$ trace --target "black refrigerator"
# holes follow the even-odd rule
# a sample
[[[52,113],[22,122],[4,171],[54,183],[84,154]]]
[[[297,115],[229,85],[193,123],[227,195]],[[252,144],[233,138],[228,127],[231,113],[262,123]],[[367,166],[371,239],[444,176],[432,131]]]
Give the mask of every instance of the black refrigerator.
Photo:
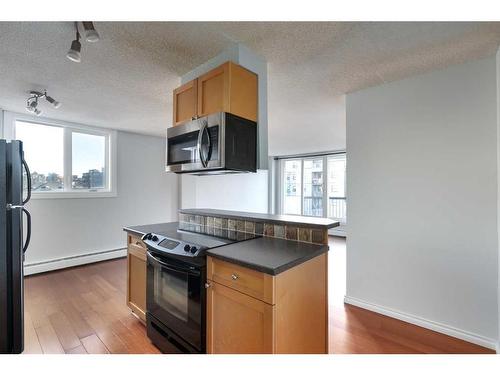
[[[24,206],[31,197],[31,181],[29,169],[23,157],[23,146],[21,141],[8,141],[0,139],[0,353],[11,353],[15,354],[23,352],[24,340],[23,308],[24,292],[23,270],[24,254],[28,246],[31,235],[31,216]],[[26,194],[24,194],[23,183],[24,173],[26,177]],[[23,228],[27,229],[23,236]],[[24,227],[23,220],[27,219]]]

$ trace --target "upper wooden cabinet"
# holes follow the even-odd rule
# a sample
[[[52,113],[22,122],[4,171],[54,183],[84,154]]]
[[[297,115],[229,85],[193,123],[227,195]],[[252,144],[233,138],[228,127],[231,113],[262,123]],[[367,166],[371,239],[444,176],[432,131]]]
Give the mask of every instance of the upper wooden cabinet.
[[[173,103],[174,107],[173,114],[173,126],[178,125],[195,118],[197,114],[197,80],[195,79],[181,86],[174,90],[173,95]]]
[[[220,66],[181,86],[174,91],[174,107],[173,111],[174,115],[174,125],[178,125],[190,120],[195,117],[200,117],[223,111],[257,122],[258,108],[258,78],[256,74],[232,62],[226,62]]]

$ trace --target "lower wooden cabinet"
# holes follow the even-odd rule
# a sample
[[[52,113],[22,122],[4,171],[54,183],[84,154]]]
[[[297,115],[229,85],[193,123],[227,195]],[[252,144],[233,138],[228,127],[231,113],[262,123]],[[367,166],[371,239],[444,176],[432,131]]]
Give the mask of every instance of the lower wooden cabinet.
[[[131,308],[132,312],[140,318],[144,323],[146,320],[146,285],[147,281],[146,276],[147,271],[146,250],[145,244],[137,237],[128,234],[127,273],[127,305]]]
[[[207,292],[208,297],[207,312],[208,329],[207,334],[207,347],[209,353],[224,353],[229,354],[246,353],[250,354],[273,353],[273,332],[274,306],[222,285],[213,281]]]
[[[300,265],[274,276],[247,269],[212,257],[207,257],[207,352],[215,354],[228,354],[232,353],[249,354],[267,353],[296,354],[328,353],[327,254],[322,254]]]

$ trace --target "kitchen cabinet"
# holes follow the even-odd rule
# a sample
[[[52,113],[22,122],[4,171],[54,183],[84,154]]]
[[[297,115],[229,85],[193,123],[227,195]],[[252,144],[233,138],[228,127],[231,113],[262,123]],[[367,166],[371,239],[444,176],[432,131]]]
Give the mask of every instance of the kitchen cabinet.
[[[146,247],[140,238],[129,234],[127,238],[127,304],[135,315],[144,322],[146,321],[146,272],[147,268],[146,253]]]
[[[328,353],[327,261],[327,254],[322,254],[286,271],[274,276],[234,264],[211,256],[207,256],[207,352],[215,354],[238,353],[244,354],[251,353]]]
[[[228,112],[233,114],[253,121],[257,121],[257,75],[242,67],[232,62],[227,62],[197,78],[198,92],[198,100],[197,111],[199,117],[222,111]]]
[[[187,83],[174,90],[173,97],[173,111],[174,115],[173,124],[178,125],[197,117],[205,116],[222,111],[230,113],[253,121],[257,121],[258,109],[257,110],[258,94],[258,78],[256,74],[232,62],[227,62]]]
[[[174,90],[173,95],[173,122],[174,126],[178,125],[190,120],[194,119],[197,115],[197,80],[195,79],[181,86]]]
[[[264,302],[213,281],[208,291],[207,315],[208,319],[208,334],[207,341],[209,353],[236,354],[240,353],[251,354],[273,353],[273,323],[275,311],[275,307]]]

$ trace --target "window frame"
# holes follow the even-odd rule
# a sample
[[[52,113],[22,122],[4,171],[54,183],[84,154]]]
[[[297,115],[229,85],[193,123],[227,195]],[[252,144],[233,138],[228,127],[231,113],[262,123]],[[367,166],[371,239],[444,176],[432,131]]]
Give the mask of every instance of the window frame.
[[[278,163],[278,171],[279,179],[277,183],[278,197],[278,205],[279,213],[285,215],[328,218],[328,160],[331,156],[340,155],[346,155],[346,151],[337,151],[333,152],[316,154],[309,154],[288,156],[276,157],[275,159]],[[304,196],[304,160],[318,159],[322,158],[323,174],[323,216],[318,216],[304,215],[304,202],[303,204]],[[301,162],[301,186],[302,190],[300,193],[301,211],[301,215],[284,213],[284,192],[285,162],[290,160],[299,161]],[[344,177],[344,186],[345,198],[347,197],[346,180]],[[346,224],[347,220],[346,218],[346,222],[342,222],[342,224]],[[337,220],[339,218],[333,218]]]
[[[32,199],[75,198],[94,198],[117,197],[116,160],[117,160],[116,147],[116,131],[111,129],[101,128],[42,117],[35,117],[31,115],[4,111],[3,137],[8,140],[15,140],[15,129],[16,121],[20,121],[35,124],[57,127],[63,129],[63,171],[64,191],[32,191]],[[105,188],[101,189],[73,189],[72,184],[72,136],[73,132],[105,137]]]

